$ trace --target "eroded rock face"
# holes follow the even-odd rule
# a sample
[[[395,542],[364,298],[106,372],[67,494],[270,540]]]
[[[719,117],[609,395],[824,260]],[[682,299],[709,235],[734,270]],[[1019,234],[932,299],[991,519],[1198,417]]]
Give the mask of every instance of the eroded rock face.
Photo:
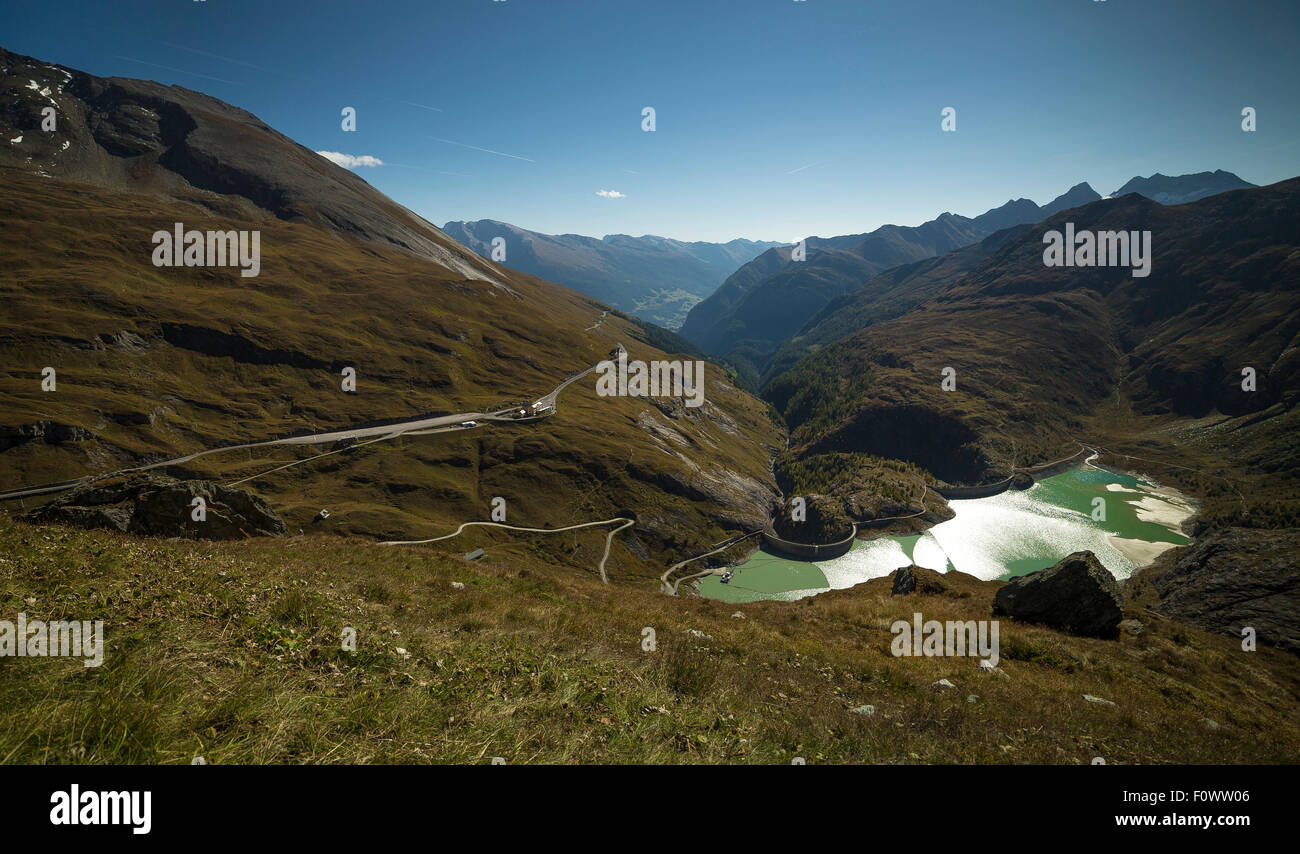
[[[280,536],[286,533],[283,522],[264,500],[250,492],[203,480],[182,481],[145,473],[124,481],[102,485],[92,484],[81,487],[28,514],[28,519],[40,522],[58,522],[90,528],[106,528],[139,535],[204,539],[237,539],[255,536]],[[204,498],[206,518],[202,521],[193,520],[193,499]]]
[[[1097,637],[1115,637],[1122,617],[1122,594],[1117,581],[1090,551],[1079,551],[1068,556],[1052,567],[1012,579],[996,592],[992,614],[1045,625],[1074,634]]]
[[[42,420],[30,425],[22,425],[10,427],[0,425],[0,452],[31,441],[40,440],[48,444],[59,444],[84,441],[95,438],[91,432],[80,426],[63,424],[58,422]]]
[[[1141,581],[1152,586],[1159,600],[1151,606],[1158,613],[1212,632],[1224,632],[1240,637],[1243,627],[1255,628],[1257,641],[1300,654],[1300,528],[1269,530],[1221,527],[1198,536],[1192,545],[1169,550],[1141,574]]]

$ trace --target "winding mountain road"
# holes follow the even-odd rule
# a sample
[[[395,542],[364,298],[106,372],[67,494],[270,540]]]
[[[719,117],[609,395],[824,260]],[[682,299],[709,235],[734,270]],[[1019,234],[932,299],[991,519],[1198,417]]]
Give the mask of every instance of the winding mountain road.
[[[687,564],[723,551],[738,543],[755,535],[762,533],[761,529],[746,534],[733,536],[713,546],[711,550],[683,560],[673,565],[660,576],[661,591],[669,595],[677,595],[679,585],[684,581],[687,581],[713,573],[711,569],[678,579],[670,581],[670,576]]]
[[[449,415],[420,417],[385,425],[353,428],[212,448],[157,462],[64,481],[0,492],[0,501],[65,491],[88,483],[184,463],[215,453],[270,447],[316,445],[353,440],[356,444],[281,465],[260,473],[231,482],[232,486],[321,457],[343,452],[362,445],[405,436],[421,436],[476,429],[484,422],[532,423],[550,417],[557,409],[559,396],[567,387],[592,373],[598,366],[593,365],[570,375],[532,405],[532,410],[511,407],[489,412],[468,412]],[[533,533],[558,533],[613,524],[619,525],[608,533],[597,570],[603,583],[609,583],[606,567],[615,535],[636,523],[625,516],[610,519],[556,528],[530,528],[494,522],[472,521],[464,523],[452,534],[420,540],[384,541],[380,545],[418,545],[454,538],[470,526],[481,526]],[[625,354],[624,347],[619,343],[615,354]]]
[[[316,445],[349,440],[367,440],[378,441],[405,436],[418,436],[475,429],[483,422],[529,423],[554,415],[559,395],[566,387],[594,371],[597,365],[593,365],[570,376],[538,400],[540,414],[518,417],[519,410],[513,407],[491,412],[470,412],[440,416],[425,416],[385,425],[353,428],[212,448],[157,462],[79,478],[0,492],[0,501],[4,501],[65,491],[88,483],[185,463],[216,453],[282,446]],[[468,422],[475,422],[475,427],[463,426]]]
[[[537,528],[514,526],[496,522],[474,521],[464,523],[453,533],[441,536],[419,540],[393,541],[381,541],[379,545],[393,546],[406,545],[420,545],[450,539],[460,535],[467,527],[476,526],[490,527],[534,533],[557,533],[617,523],[623,523],[608,533],[603,554],[597,567],[601,580],[608,585],[609,580],[605,569],[605,565],[609,556],[613,538],[619,532],[634,524],[635,520],[624,517],[615,517],[611,519],[573,525],[559,528]]]

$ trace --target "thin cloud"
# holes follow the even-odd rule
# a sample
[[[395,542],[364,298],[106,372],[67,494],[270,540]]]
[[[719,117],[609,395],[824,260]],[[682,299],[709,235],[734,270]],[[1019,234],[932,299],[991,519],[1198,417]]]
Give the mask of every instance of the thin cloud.
[[[382,165],[404,168],[415,169],[422,171],[444,175],[462,177],[475,177],[471,174],[451,171],[437,170],[430,169],[426,167],[388,161]]]
[[[143,61],[132,57],[118,55],[114,57],[147,66],[170,71],[176,73],[184,74],[224,83],[235,85],[244,85],[238,81],[235,81],[201,74],[185,70]]]
[[[497,151],[467,144],[457,142],[440,138],[430,138],[437,141],[491,154],[504,157],[536,163],[536,160],[521,156]]]
[[[445,112],[440,108],[435,107],[408,101],[398,101],[400,103],[430,111],[439,112]]]
[[[369,155],[353,155],[329,151],[316,151],[317,154],[344,168],[351,169],[359,167],[375,167],[384,165],[382,159]]]
[[[626,194],[613,190],[606,190],[602,189],[597,191],[596,195],[605,198],[625,198]]]
[[[167,46],[199,55],[217,59],[233,64],[261,71],[270,71],[254,64],[189,47],[165,41],[161,43]]]
[[[806,165],[795,169],[788,172],[785,174],[795,174],[803,171],[808,169],[823,164],[815,162]]]
[[[304,76],[279,69],[272,68],[233,58],[205,51],[184,45],[164,41],[160,44],[180,50],[262,72],[268,74],[272,74],[300,81],[315,82]]]

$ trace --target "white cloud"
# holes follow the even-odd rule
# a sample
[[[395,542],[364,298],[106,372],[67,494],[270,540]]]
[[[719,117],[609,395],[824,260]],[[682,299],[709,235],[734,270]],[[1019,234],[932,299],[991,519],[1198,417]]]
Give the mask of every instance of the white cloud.
[[[317,151],[316,153],[336,164],[345,168],[352,169],[358,167],[372,167],[385,165],[379,158],[369,155],[353,155],[329,151]]]
[[[614,190],[602,190],[597,191],[596,195],[606,198],[626,198],[625,194]]]

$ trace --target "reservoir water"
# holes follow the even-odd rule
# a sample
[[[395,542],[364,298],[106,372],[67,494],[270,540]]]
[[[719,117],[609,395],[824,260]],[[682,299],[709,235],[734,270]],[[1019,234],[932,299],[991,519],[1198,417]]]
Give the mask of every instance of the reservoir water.
[[[856,541],[849,552],[838,558],[814,563],[786,559],[760,551],[735,568],[732,580],[724,585],[716,574],[702,578],[698,588],[701,595],[725,601],[794,600],[832,589],[847,588],[913,563],[943,572],[955,569],[988,580],[1017,576],[1051,566],[1070,553],[1089,549],[1118,578],[1126,578],[1134,568],[1150,563],[1162,550],[1190,542],[1178,526],[1195,512],[1190,500],[1175,490],[1155,486],[1135,477],[1086,466],[1041,480],[1025,491],[1008,491],[992,497],[948,502],[956,515],[921,534]],[[1094,520],[1094,500],[1101,498],[1105,520]]]

